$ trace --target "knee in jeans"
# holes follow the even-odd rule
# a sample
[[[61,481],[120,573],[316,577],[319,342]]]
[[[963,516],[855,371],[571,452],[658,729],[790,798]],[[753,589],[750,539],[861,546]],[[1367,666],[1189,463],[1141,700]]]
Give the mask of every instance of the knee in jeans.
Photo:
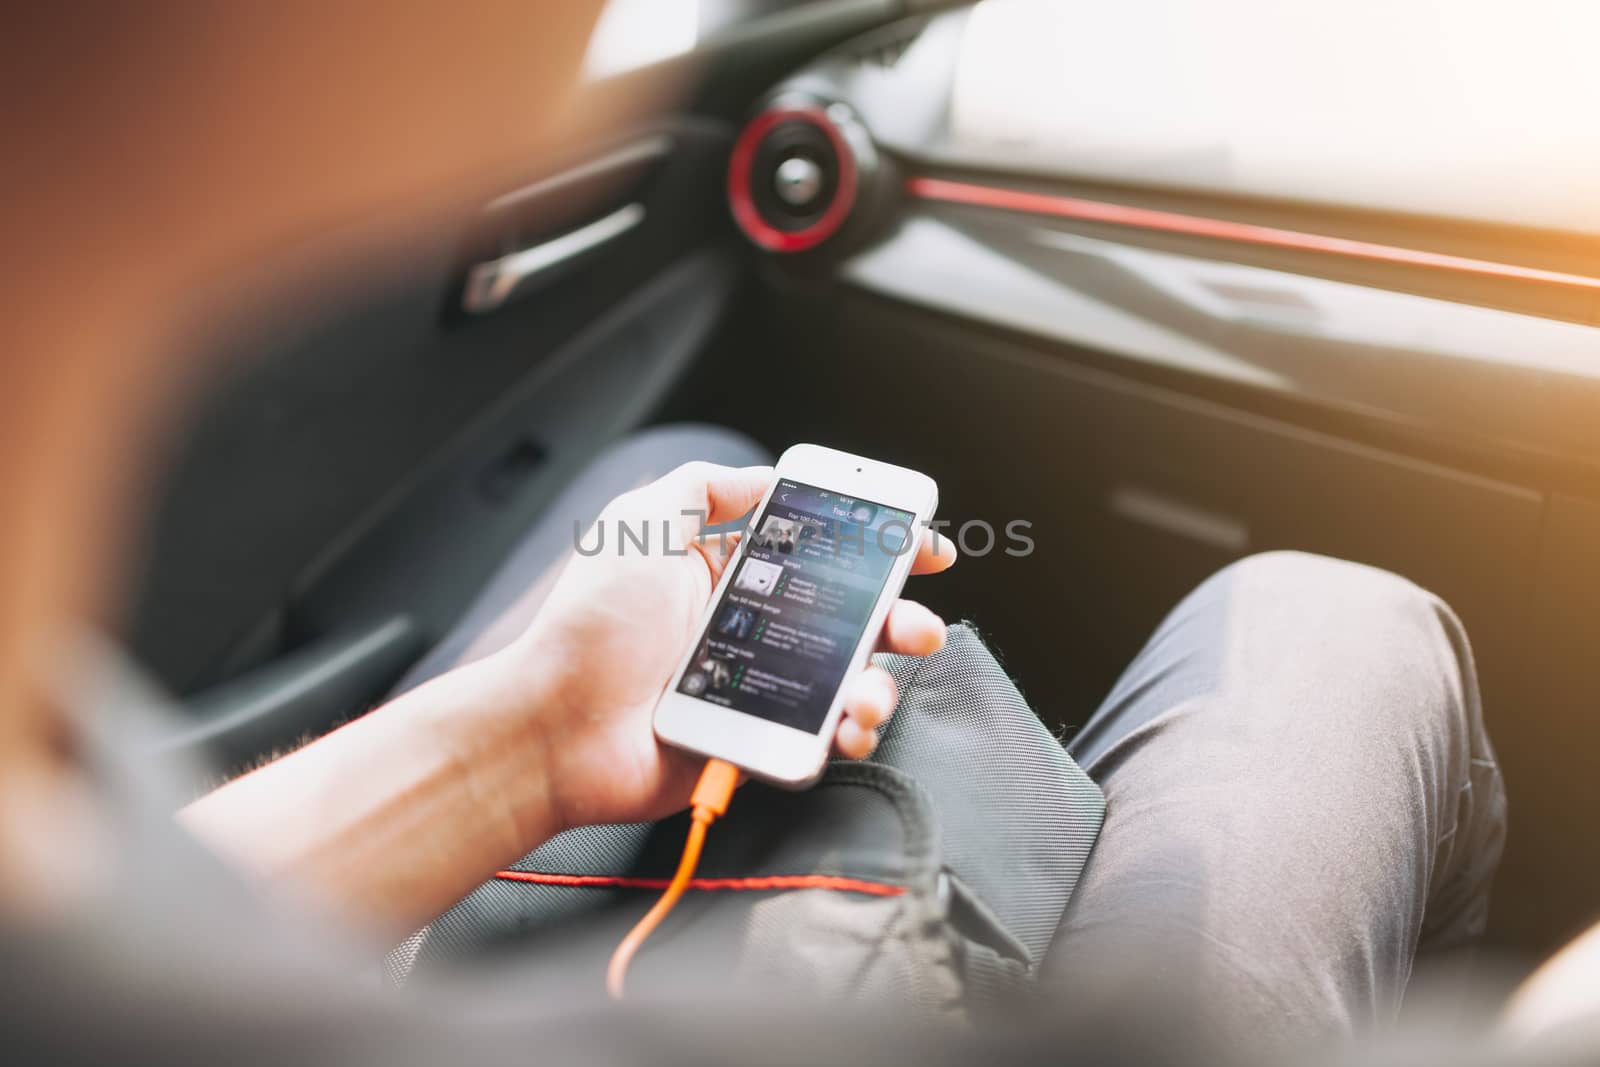
[[[1225,567],[1212,579],[1272,590],[1298,601],[1322,601],[1335,593],[1352,608],[1377,613],[1424,606],[1431,610],[1438,602],[1436,597],[1409,580],[1391,572],[1373,566],[1297,550],[1276,550],[1248,556]]]
[[[1285,655],[1297,655],[1312,669],[1348,670],[1354,668],[1373,677],[1398,672],[1432,671],[1454,683],[1466,652],[1465,636],[1453,612],[1438,597],[1397,574],[1366,565],[1302,552],[1277,551],[1250,556],[1226,567],[1213,578],[1237,606],[1271,620],[1272,640],[1282,642]]]

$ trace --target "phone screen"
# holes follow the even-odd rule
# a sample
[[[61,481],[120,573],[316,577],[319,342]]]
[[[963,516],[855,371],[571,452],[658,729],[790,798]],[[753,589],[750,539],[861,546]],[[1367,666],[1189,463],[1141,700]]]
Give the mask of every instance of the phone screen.
[[[779,480],[766,509],[750,525],[736,571],[714,611],[678,686],[680,693],[812,733],[819,732],[897,557],[914,545],[914,513],[788,480]]]

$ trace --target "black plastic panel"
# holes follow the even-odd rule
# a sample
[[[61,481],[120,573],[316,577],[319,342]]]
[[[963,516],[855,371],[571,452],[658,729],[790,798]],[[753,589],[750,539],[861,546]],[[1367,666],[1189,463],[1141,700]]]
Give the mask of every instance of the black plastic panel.
[[[292,614],[298,629],[312,633],[340,632],[369,619],[401,611],[416,619],[429,645],[439,639],[557,491],[603,446],[646,420],[704,347],[735,289],[736,272],[729,256],[709,250],[673,266],[556,353],[545,368],[502,397],[471,431],[420,471],[414,487],[373,518],[366,532],[301,581],[294,594]]]
[[[1405,436],[1439,454],[1476,452],[1475,466],[1490,465],[1518,480],[1600,488],[1600,433],[1589,413],[1600,400],[1600,328],[1304,274],[1279,267],[1217,260],[1192,249],[1180,252],[1128,243],[1108,227],[1091,234],[1020,214],[971,208],[911,213],[893,235],[843,265],[843,275],[858,286],[949,315],[1070,347],[1130,376],[1184,383],[1186,389],[1271,413],[1320,412],[1371,433]]]
[[[548,374],[592,324],[618,321],[629,298],[688,255],[728,230],[720,181],[731,129],[704,122],[678,122],[667,128],[675,150],[645,188],[625,191],[647,207],[647,221],[593,261],[538,293],[492,314],[468,319],[456,314],[461,272],[481,251],[481,233],[417,243],[395,256],[404,269],[382,290],[308,320],[305,313],[261,317],[216,340],[219,381],[195,406],[194,420],[181,432],[147,536],[127,631],[136,656],[171,688],[187,695],[327,634],[305,627],[291,610],[293,597],[369,531],[509,395]],[[619,431],[616,410],[644,411],[629,389],[648,379],[653,350],[637,346],[631,386],[566,394],[566,417]],[[522,447],[551,450],[558,442],[540,430]]]
[[[1594,762],[1600,750],[1600,540],[1600,503],[1557,495],[1551,498],[1535,577],[1520,676],[1519,699],[1490,709],[1497,727],[1492,737],[1508,784],[1511,824],[1497,889],[1494,922],[1534,952],[1550,952],[1600,919],[1600,836],[1593,832],[1593,813],[1600,809],[1600,777]]]

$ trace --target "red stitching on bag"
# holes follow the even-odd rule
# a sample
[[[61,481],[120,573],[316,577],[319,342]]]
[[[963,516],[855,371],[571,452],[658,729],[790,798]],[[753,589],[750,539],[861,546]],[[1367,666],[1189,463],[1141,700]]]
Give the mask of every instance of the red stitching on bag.
[[[687,884],[690,889],[710,891],[764,891],[817,888],[885,897],[901,896],[906,892],[905,887],[855,878],[824,875],[779,875],[735,878],[694,878]],[[497,879],[548,885],[582,888],[618,888],[660,890],[668,885],[669,879],[590,875],[579,875],[511,870],[500,870],[495,875]]]

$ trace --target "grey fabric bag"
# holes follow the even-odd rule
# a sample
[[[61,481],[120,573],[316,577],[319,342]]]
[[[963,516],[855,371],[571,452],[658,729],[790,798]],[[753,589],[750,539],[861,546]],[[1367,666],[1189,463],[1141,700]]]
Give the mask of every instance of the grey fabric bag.
[[[741,992],[871,1002],[879,999],[943,1015],[983,1016],[1026,990],[1073,892],[1104,818],[1104,797],[1039,720],[969,624],[950,627],[946,648],[929,658],[880,657],[900,686],[901,704],[871,761],[833,763],[817,788],[792,794],[752,784],[742,787],[729,814],[712,828],[694,887],[640,952],[629,974],[629,998]],[[422,978],[490,957],[513,958],[530,996],[570,998],[578,991],[600,991],[610,950],[653,901],[676,865],[688,826],[685,815],[658,824],[590,827],[561,834],[470,895],[390,956],[391,979]]]

